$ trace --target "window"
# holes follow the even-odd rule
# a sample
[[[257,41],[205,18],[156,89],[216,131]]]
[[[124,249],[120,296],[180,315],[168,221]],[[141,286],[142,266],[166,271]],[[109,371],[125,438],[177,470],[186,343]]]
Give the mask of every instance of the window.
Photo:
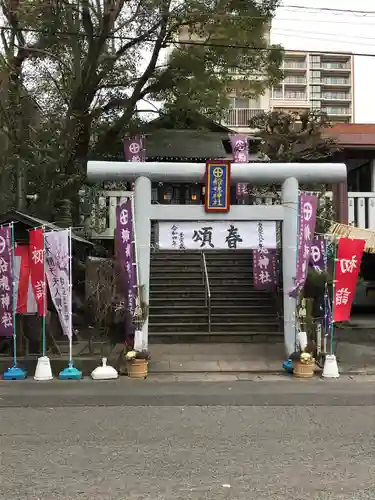
[[[249,108],[249,100],[248,98],[236,97],[234,99],[234,108],[239,109]]]

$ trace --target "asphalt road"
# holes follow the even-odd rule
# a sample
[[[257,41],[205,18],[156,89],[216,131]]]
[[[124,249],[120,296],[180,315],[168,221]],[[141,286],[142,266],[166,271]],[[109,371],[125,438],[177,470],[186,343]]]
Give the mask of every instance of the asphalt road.
[[[332,381],[241,383],[179,383],[125,382],[97,383],[86,381],[70,383],[57,382],[38,384],[32,382],[0,383],[0,450],[1,456],[0,479],[0,498],[10,500],[242,500],[320,499],[358,500],[375,498],[375,382]]]

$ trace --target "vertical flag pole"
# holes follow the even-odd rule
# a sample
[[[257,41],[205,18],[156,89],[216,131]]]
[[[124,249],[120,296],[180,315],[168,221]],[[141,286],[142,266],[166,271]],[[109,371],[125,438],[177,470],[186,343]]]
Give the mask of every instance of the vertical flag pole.
[[[12,252],[11,256],[12,262],[12,281],[13,279],[12,288],[13,315],[13,368],[17,368],[17,333],[16,322],[17,302],[17,298],[15,292],[16,287],[15,278],[15,242],[14,229],[14,225],[15,224],[11,223],[11,244]]]
[[[69,311],[69,360],[68,367],[61,371],[59,375],[60,380],[80,380],[82,377],[82,372],[74,367],[73,363],[72,346],[73,324],[72,323],[72,297],[73,299],[72,289],[73,285],[72,274],[72,230],[71,226],[68,230],[68,249],[69,257],[68,274],[70,310]]]
[[[73,368],[72,349],[72,337],[73,333],[72,314],[72,297],[73,299],[72,292],[72,230],[70,226],[69,231],[69,296],[70,306],[69,323],[70,321],[69,329],[70,333],[69,340],[69,366]]]
[[[45,243],[45,226],[43,226],[43,267],[44,275],[43,273],[44,285],[43,305],[42,326],[42,356],[45,357],[46,355],[46,323],[47,301],[47,293],[46,270],[46,266]]]
[[[24,380],[27,376],[27,372],[22,369],[17,367],[17,330],[16,325],[17,303],[16,289],[15,270],[15,243],[14,224],[13,221],[10,225],[11,235],[11,255],[12,277],[12,292],[13,326],[13,366],[6,371],[3,375],[3,380]]]
[[[333,353],[334,325],[335,296],[336,280],[336,264],[338,252],[338,245],[336,244],[335,246],[333,262],[334,264],[333,276],[332,287],[332,296],[331,317],[331,321],[329,326],[330,336],[330,345],[329,352],[331,353],[326,355],[322,374],[322,378],[330,378],[336,379],[340,377],[339,373],[337,361],[336,357]]]
[[[336,268],[338,248],[337,243],[335,245],[334,257],[333,261],[334,265],[333,273],[332,292],[332,301],[331,314],[332,314],[330,326],[330,355],[334,355],[333,354],[334,328],[334,320],[335,298],[336,276]]]
[[[43,286],[43,304],[41,313],[42,317],[42,357],[38,358],[38,361],[34,377],[35,380],[39,381],[43,381],[52,380],[53,378],[50,360],[46,355],[46,325],[47,303],[47,280],[46,257],[46,238],[45,227],[44,224],[41,228],[42,232],[43,240],[42,254],[43,258],[43,276],[42,280]]]

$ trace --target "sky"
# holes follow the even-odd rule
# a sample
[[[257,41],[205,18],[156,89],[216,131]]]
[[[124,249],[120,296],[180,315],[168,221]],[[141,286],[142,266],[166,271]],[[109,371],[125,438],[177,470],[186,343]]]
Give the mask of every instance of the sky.
[[[279,8],[272,24],[271,39],[272,43],[281,43],[285,49],[303,50],[339,51],[373,55],[373,57],[355,56],[354,65],[354,83],[355,123],[375,123],[375,26],[375,0],[331,0],[327,1],[319,0],[283,0],[283,7]],[[335,12],[324,10],[314,10],[319,8],[348,10],[352,12]],[[313,7],[315,9],[302,9],[293,7]],[[368,11],[372,13],[360,13],[355,11]]]

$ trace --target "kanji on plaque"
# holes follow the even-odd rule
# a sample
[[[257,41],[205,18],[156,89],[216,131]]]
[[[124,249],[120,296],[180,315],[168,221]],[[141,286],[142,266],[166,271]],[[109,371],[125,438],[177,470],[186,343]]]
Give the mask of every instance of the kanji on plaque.
[[[9,337],[13,336],[14,330],[13,299],[13,280],[12,251],[12,245],[11,226],[6,226],[4,227],[0,227],[0,337]]]
[[[218,213],[223,212],[228,212],[230,209],[230,162],[225,160],[211,160],[206,162],[206,181],[205,204],[205,211]]]
[[[350,319],[350,314],[356,288],[363,253],[365,246],[365,241],[356,239],[344,238],[339,238],[335,270],[334,294],[333,309],[333,322],[345,321]]]
[[[46,316],[46,292],[45,269],[44,230],[41,228],[30,231],[29,236],[30,266],[30,270],[32,286],[38,309],[39,316]]]

